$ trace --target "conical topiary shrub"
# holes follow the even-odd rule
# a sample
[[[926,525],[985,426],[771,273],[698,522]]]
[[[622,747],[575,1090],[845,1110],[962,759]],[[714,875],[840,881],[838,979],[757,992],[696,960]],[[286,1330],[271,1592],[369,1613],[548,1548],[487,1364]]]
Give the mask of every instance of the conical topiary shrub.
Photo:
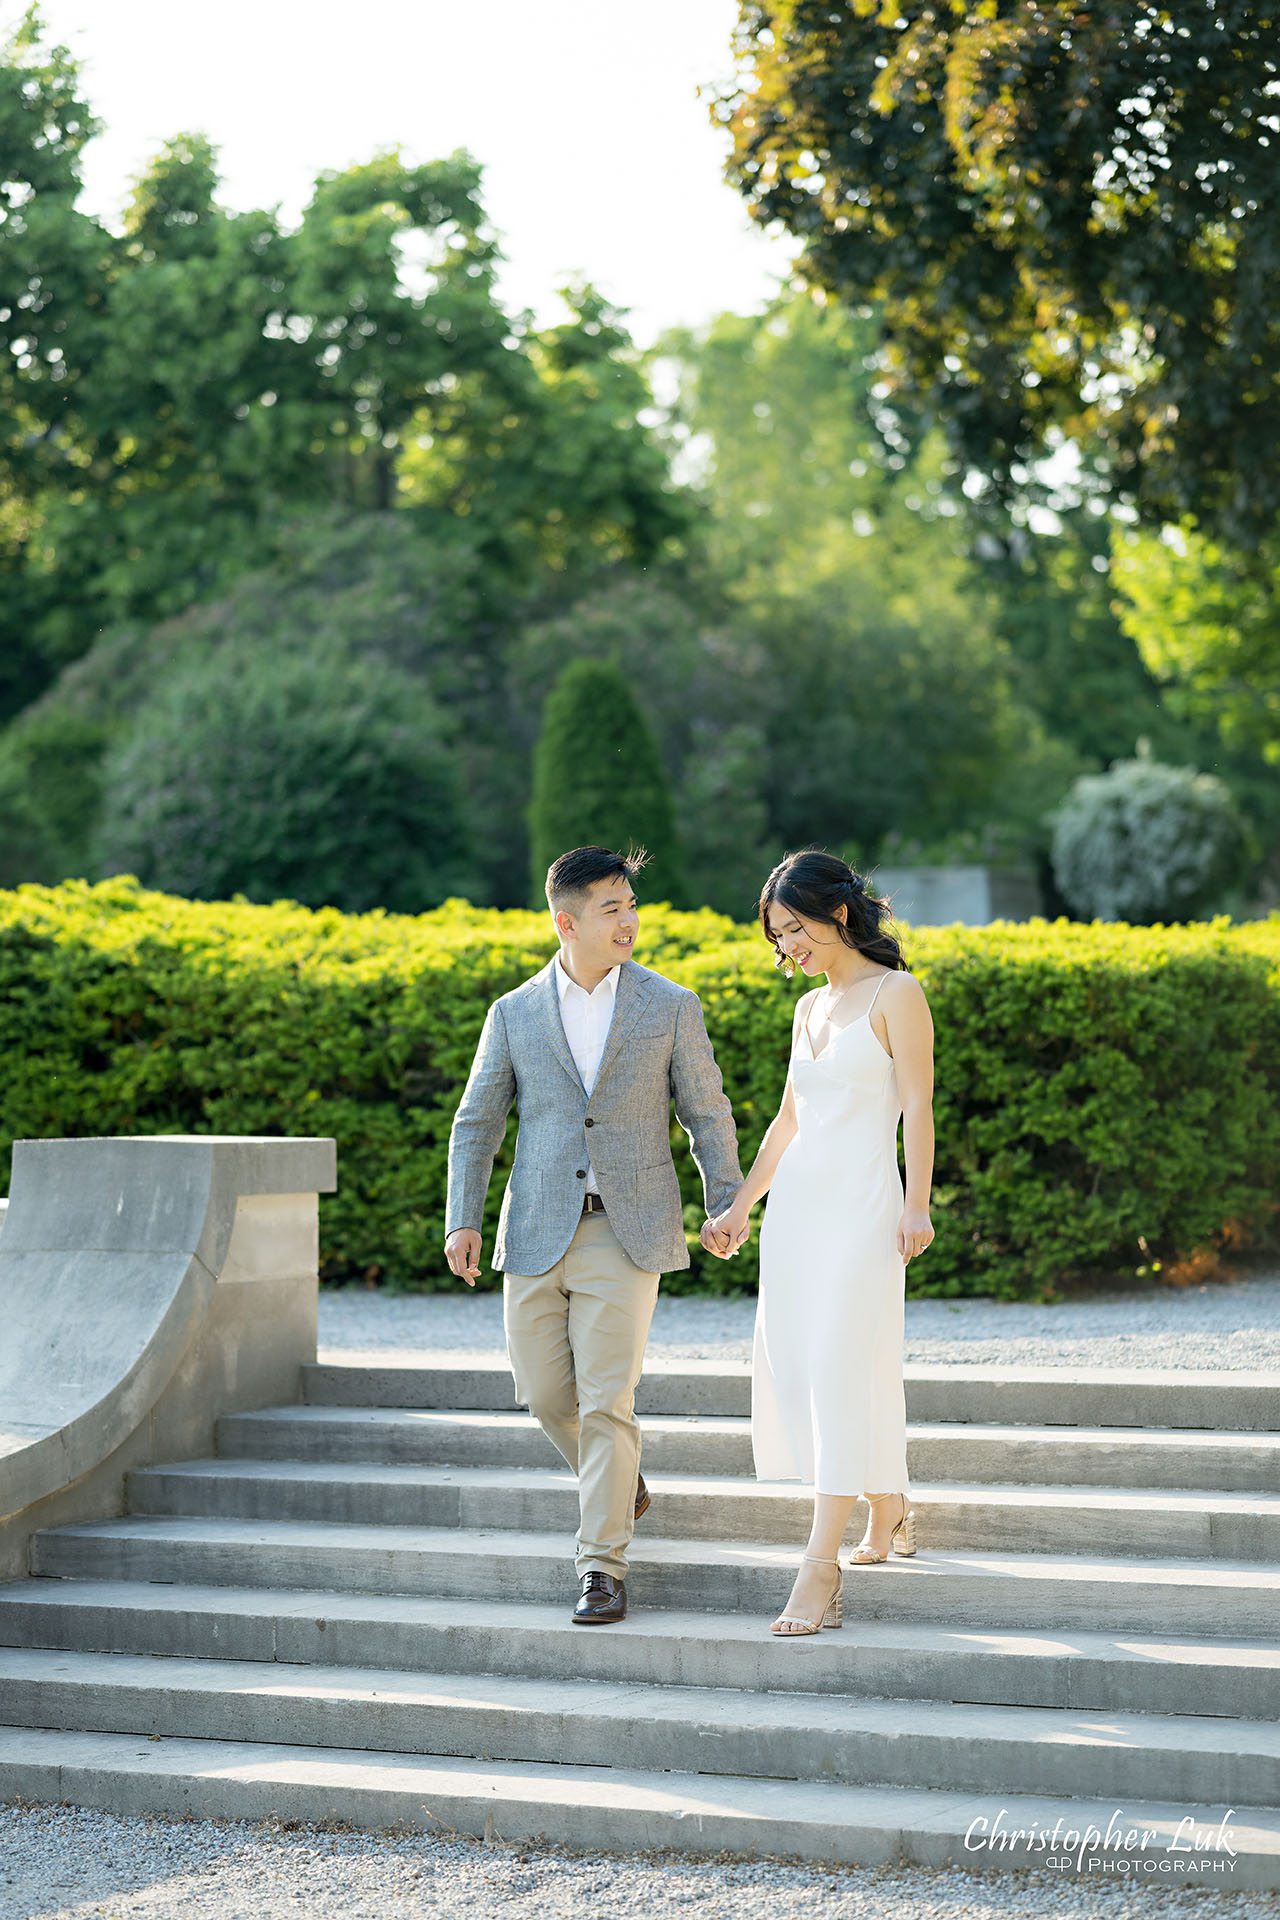
[[[621,670],[613,664],[581,659],[564,667],[546,700],[534,760],[529,825],[535,897],[541,903],[547,868],[558,855],[576,846],[599,845],[625,853],[630,846],[645,846],[650,857],[643,876],[644,898],[684,904],[672,796],[652,732]]]

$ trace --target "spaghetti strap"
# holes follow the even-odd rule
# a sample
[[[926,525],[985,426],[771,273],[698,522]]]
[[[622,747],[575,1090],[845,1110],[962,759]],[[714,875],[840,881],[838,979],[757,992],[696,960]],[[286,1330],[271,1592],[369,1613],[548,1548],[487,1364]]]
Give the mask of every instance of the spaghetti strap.
[[[869,1018],[879,992],[885,981],[890,975],[887,970],[877,986],[864,1016]]]

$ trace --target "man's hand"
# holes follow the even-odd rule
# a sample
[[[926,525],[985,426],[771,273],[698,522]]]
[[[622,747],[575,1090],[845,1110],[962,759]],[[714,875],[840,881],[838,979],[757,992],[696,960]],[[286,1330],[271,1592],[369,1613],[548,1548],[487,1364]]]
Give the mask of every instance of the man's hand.
[[[727,1231],[717,1231],[717,1222],[709,1216],[704,1221],[699,1233],[700,1242],[705,1250],[720,1258],[727,1258],[729,1254],[729,1236]]]
[[[708,1217],[700,1232],[701,1245],[717,1257],[727,1259],[736,1254],[750,1234],[750,1210],[735,1200],[730,1207],[714,1218]]]
[[[446,1237],[445,1246],[446,1257],[451,1270],[455,1275],[464,1279],[469,1286],[473,1286],[480,1272],[479,1261],[482,1243],[481,1234],[474,1230],[457,1228]]]

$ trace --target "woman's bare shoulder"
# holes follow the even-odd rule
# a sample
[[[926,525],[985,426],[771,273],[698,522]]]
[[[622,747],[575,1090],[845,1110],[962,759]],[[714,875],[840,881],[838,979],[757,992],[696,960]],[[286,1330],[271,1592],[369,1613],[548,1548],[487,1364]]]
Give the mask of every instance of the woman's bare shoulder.
[[[905,1011],[927,1007],[928,1003],[924,988],[918,978],[914,974],[904,970],[895,969],[890,983],[886,986],[884,998],[892,1000]]]

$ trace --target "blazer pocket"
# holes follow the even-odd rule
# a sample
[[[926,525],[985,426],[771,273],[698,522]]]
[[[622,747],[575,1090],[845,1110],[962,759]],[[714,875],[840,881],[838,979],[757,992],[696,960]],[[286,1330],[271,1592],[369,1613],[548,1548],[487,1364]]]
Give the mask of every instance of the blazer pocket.
[[[639,1020],[632,1030],[630,1038],[649,1039],[660,1038],[668,1041],[675,1032],[675,1018],[650,1018]]]
[[[525,1161],[514,1165],[507,1186],[507,1196],[511,1203],[523,1209],[541,1210],[543,1200],[544,1178],[542,1172]]]
[[[637,1170],[635,1175],[636,1195],[639,1204],[680,1205],[679,1179],[672,1161],[669,1157],[662,1162],[652,1163]]]

